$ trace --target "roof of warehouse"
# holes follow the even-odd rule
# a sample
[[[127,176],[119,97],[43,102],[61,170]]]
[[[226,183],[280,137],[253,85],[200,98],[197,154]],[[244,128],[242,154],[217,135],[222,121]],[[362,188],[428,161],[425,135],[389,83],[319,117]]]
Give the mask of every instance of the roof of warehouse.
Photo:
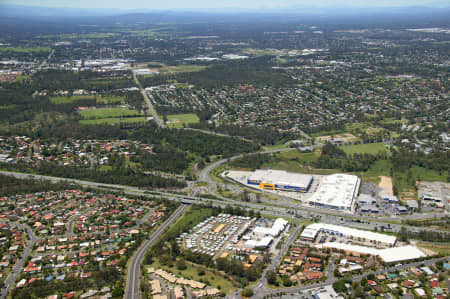
[[[393,245],[396,241],[396,237],[379,233],[351,228],[347,227],[330,224],[322,223],[314,223],[307,226],[302,233],[301,236],[307,238],[314,238],[320,230],[327,230],[339,232],[346,236],[352,236],[357,238],[361,238],[378,241],[384,243]]]
[[[273,224],[272,227],[268,228],[259,226],[255,227],[254,232],[255,233],[261,234],[274,236],[279,234],[284,228],[288,221],[282,218],[277,218]]]
[[[314,195],[309,198],[309,202],[320,203],[318,204],[340,207],[345,207],[347,208],[351,206],[354,198],[357,194],[358,190],[357,188],[358,186],[359,180],[358,176],[353,175],[341,174],[332,174],[324,177],[317,191]]]
[[[334,248],[336,249],[357,252],[364,254],[376,255],[381,257],[384,261],[388,263],[414,259],[423,257],[427,257],[423,252],[416,247],[411,245],[383,249],[379,249],[363,246],[342,243],[336,242],[327,242],[319,245],[315,245],[316,248],[323,248],[321,247],[330,248]]]
[[[285,171],[277,170],[256,170],[250,175],[249,180],[256,180],[260,181],[264,183],[274,184],[278,184],[296,186],[304,187],[304,188],[308,187],[313,177],[312,175],[296,173],[290,173]]]

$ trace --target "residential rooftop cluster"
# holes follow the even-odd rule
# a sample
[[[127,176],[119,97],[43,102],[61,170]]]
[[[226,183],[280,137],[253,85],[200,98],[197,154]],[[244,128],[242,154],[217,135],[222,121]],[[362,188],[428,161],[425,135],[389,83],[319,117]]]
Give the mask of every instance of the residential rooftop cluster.
[[[360,282],[363,292],[367,296],[382,296],[389,299],[398,298],[430,298],[439,299],[448,298],[449,292],[447,282],[442,275],[448,273],[448,262],[438,262],[436,263],[428,263],[427,265],[407,267],[399,265],[397,269],[390,269],[384,273],[374,274],[370,274]],[[344,290],[338,290],[341,294],[346,295],[356,289],[349,283],[345,283]],[[349,264],[350,262],[341,260],[339,264]],[[357,262],[351,262],[357,265]]]
[[[28,240],[25,230],[23,228],[15,226],[5,223],[0,223],[0,251],[1,255],[0,260],[0,281],[3,282],[7,278],[13,267],[20,257],[24,249],[27,244]]]
[[[58,141],[42,139],[35,139],[25,136],[13,136],[5,137],[0,136],[0,162],[11,163],[25,163],[34,165],[42,161],[54,162],[64,166],[85,166],[93,167],[97,165],[109,165],[112,155],[117,155],[129,158],[141,152],[148,153],[152,153],[152,146],[137,141],[127,140],[74,140]]]
[[[136,245],[136,241],[144,235],[165,215],[166,207],[151,200],[134,199],[111,195],[100,194],[76,190],[66,190],[2,197],[0,201],[1,210],[0,215],[1,219],[19,222],[33,229],[34,233],[40,237],[35,242],[20,274],[16,288],[31,287],[36,280],[44,280],[48,282],[81,279],[93,280],[101,269],[112,267],[119,273],[123,273],[129,256]],[[24,241],[28,237],[22,233],[16,234],[17,230],[6,225],[0,225],[15,235],[20,244],[11,246],[9,254],[13,256],[22,250]],[[81,289],[72,290],[74,298],[88,298],[98,294],[111,292],[98,290],[85,290]],[[114,288],[113,284],[106,287]],[[86,287],[92,284],[87,283]]]

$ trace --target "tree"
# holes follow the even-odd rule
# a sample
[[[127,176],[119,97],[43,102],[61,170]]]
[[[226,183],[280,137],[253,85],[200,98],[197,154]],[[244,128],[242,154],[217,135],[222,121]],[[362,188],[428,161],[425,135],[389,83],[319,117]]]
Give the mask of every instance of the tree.
[[[343,279],[339,279],[339,280],[334,283],[333,282],[333,287],[336,292],[341,293],[345,292],[347,289],[345,285],[346,281]]]
[[[184,259],[179,259],[178,261],[177,259],[176,266],[179,271],[180,270],[185,270],[187,267]]]
[[[245,288],[241,293],[241,294],[243,297],[247,297],[248,298],[253,296],[254,294],[253,290],[249,288]]]
[[[275,285],[277,282],[276,276],[275,272],[270,270],[270,271],[267,272],[267,280],[269,284]]]
[[[290,276],[284,275],[283,274],[282,279],[283,286],[289,287],[292,286],[292,282],[289,277]]]

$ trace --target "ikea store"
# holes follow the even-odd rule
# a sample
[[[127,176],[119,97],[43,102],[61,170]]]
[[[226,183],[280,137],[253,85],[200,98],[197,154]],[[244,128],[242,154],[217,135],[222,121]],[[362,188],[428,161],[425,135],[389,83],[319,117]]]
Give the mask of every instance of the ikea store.
[[[285,171],[275,170],[257,170],[248,177],[247,182],[249,185],[253,185],[258,186],[262,189],[271,190],[289,191],[300,192],[307,192],[309,189],[313,181],[313,176],[305,174],[289,173]]]

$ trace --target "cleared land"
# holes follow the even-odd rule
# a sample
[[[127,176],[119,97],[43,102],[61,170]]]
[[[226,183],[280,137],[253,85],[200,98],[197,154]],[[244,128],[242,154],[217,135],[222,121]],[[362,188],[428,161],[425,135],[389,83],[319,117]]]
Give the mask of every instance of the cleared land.
[[[381,181],[380,179],[379,187],[381,188],[387,193],[391,195],[393,195],[393,189],[392,180],[390,177],[384,176],[380,176]]]
[[[97,97],[96,100],[97,103],[111,104],[115,104],[124,102],[125,99],[123,97],[113,96],[103,96],[101,97]]]
[[[207,66],[197,65],[180,65],[176,66],[164,66],[158,70],[164,74],[171,74],[187,72],[193,72],[200,71],[206,68],[207,68]]]
[[[8,52],[25,54],[30,53],[34,53],[49,52],[52,50],[48,47],[4,47],[0,47],[0,52]]]
[[[82,96],[75,96],[65,97],[67,96],[50,97],[50,99],[51,103],[56,104],[67,104],[82,100],[94,100],[95,98],[94,96],[84,95]]]
[[[190,72],[197,72],[203,70],[207,68],[207,66],[199,65],[181,65],[169,66],[164,64],[148,63],[146,64],[140,64],[135,68],[148,68],[152,70],[153,71],[157,71],[161,74],[165,75],[166,74],[172,74]],[[141,77],[150,77],[155,75],[145,75]]]
[[[167,118],[168,120],[167,125],[170,127],[175,128],[179,128],[183,127],[183,124],[188,124],[197,123],[200,121],[197,115],[195,114],[177,114],[175,115],[168,115]]]
[[[386,152],[386,148],[384,144],[385,143],[370,143],[366,144],[346,145],[341,146],[340,148],[347,154],[370,154],[375,155],[381,152]]]
[[[96,119],[115,118],[135,116],[141,116],[141,115],[137,110],[124,107],[116,107],[114,108],[109,108],[91,109],[78,111],[79,114],[85,119]]]
[[[127,118],[122,118],[122,120],[119,118],[106,118],[98,119],[80,120],[81,125],[82,124],[89,125],[108,124],[130,123],[134,123],[143,122],[147,121],[145,117],[125,117]]]

